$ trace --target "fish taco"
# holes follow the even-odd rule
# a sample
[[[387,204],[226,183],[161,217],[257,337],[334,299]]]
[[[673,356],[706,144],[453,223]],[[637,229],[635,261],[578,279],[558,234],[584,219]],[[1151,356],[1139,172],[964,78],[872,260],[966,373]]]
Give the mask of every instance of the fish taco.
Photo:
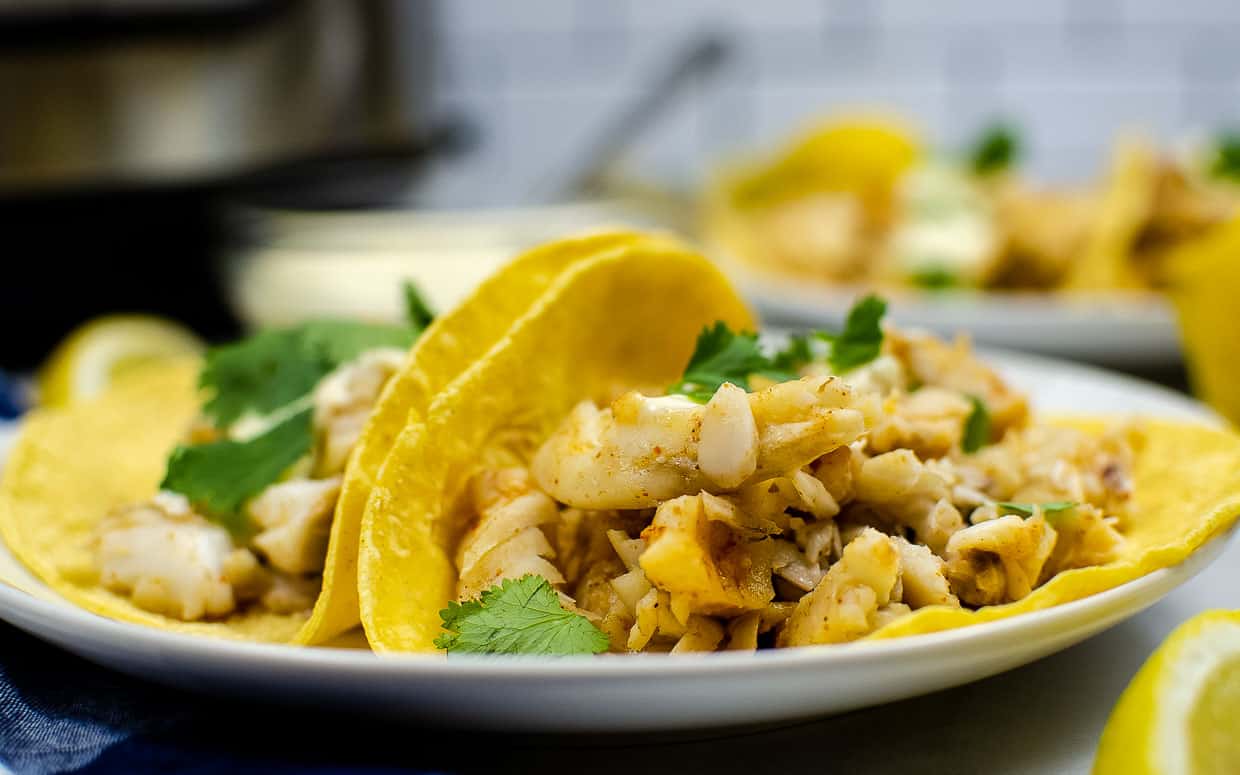
[[[357,535],[367,494],[390,445],[406,423],[420,422],[429,400],[503,333],[559,273],[576,261],[649,237],[615,232],[566,240],[529,251],[484,283],[461,306],[436,321],[411,289],[409,325],[394,326],[346,321],[314,321],[297,327],[263,332],[240,342],[211,350],[204,358],[154,364],[131,374],[98,400],[36,412],[28,419],[0,484],[0,531],[16,557],[63,596],[93,611],[116,618],[194,633],[277,641],[323,643],[358,624],[356,567]]]
[[[635,245],[566,269],[491,349],[430,402],[425,423],[403,429],[369,497],[361,529],[359,571],[363,626],[376,650],[549,654],[713,651],[813,645],[916,634],[987,621],[1078,599],[1180,561],[1240,515],[1240,440],[1230,432],[1154,419],[1047,419],[1032,413],[1025,395],[977,356],[965,340],[951,342],[884,323],[885,303],[874,296],[857,302],[841,331],[811,332],[779,341],[760,340],[744,304],[710,263],[682,248]]]

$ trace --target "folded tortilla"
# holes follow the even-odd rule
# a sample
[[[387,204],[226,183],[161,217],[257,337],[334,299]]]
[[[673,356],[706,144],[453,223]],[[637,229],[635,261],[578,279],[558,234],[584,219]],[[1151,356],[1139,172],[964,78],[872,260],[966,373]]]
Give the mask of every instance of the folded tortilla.
[[[439,610],[455,597],[455,572],[450,551],[464,527],[465,516],[456,503],[471,475],[479,468],[527,459],[575,403],[587,396],[602,400],[627,387],[663,388],[679,376],[701,329],[721,319],[735,330],[756,330],[752,315],[725,278],[706,259],[672,244],[639,243],[595,255],[568,268],[493,347],[430,402],[423,423],[408,423],[396,441],[370,495],[362,525],[358,572],[362,622],[371,646],[378,651],[431,651],[440,626]]]
[[[202,363],[195,358],[148,367],[125,379],[98,399],[59,409],[35,411],[27,419],[0,481],[0,535],[17,558],[52,588],[73,602],[104,616],[179,631],[223,637],[316,644],[330,640],[359,624],[357,582],[358,531],[368,494],[392,443],[407,423],[420,424],[432,398],[478,357],[487,351],[569,265],[632,244],[658,244],[662,238],[626,232],[610,232],[563,240],[531,250],[482,283],[461,306],[437,319],[412,348],[406,364],[385,388],[347,466],[329,540],[322,589],[309,619],[303,614],[279,614],[246,609],[217,621],[185,622],[139,609],[128,598],[101,588],[90,542],[98,523],[112,509],[153,496],[163,476],[169,452],[180,441],[202,404],[196,380]]]
[[[411,350],[404,368],[387,383],[348,464],[332,526],[322,591],[310,617],[295,639],[302,644],[321,644],[360,624],[357,575],[358,535],[367,498],[392,445],[407,425],[419,425],[425,418],[427,408],[433,397],[475,360],[488,350],[568,265],[639,242],[657,242],[660,238],[632,232],[609,232],[551,242],[518,257],[480,284],[460,306],[436,319]]]

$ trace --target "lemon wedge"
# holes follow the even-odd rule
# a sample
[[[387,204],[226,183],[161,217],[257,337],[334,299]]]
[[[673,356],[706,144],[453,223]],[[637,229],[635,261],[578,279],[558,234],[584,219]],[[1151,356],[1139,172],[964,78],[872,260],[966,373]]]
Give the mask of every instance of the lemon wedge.
[[[188,329],[168,319],[145,315],[117,315],[97,318],[78,327],[58,345],[40,371],[38,385],[40,403],[47,406],[62,405],[98,395],[120,375],[136,366],[158,359],[196,354],[203,350],[203,342]]]
[[[1176,629],[1143,666],[1119,700],[1103,732],[1094,766],[1094,775],[1211,775],[1240,772],[1240,612],[1215,611],[1198,615]]]

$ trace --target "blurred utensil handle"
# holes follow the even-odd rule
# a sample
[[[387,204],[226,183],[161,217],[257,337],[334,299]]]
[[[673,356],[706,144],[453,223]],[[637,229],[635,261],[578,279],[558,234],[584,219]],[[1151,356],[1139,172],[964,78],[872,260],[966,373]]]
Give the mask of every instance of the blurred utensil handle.
[[[556,192],[555,200],[567,200],[597,196],[605,189],[607,174],[632,146],[638,137],[674,104],[694,83],[715,73],[731,53],[731,40],[718,33],[709,33],[691,39],[678,46],[672,57],[635,99],[624,104],[608,119],[575,168]]]

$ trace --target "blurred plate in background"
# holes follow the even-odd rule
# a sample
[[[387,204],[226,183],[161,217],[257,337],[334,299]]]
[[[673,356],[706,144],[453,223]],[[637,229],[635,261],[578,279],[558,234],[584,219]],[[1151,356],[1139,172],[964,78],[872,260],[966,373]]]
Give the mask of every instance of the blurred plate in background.
[[[1160,367],[1180,362],[1180,348],[1174,312],[1167,298],[1155,293],[1033,293],[955,292],[921,293],[884,290],[892,320],[906,326],[922,327],[949,337],[961,332],[969,333],[977,343],[1126,368]],[[729,272],[769,326],[838,328],[862,289],[762,273],[730,264]]]
[[[437,312],[449,309],[499,266],[527,248],[574,233],[611,227],[658,228],[655,220],[619,202],[592,202],[534,207],[444,211],[395,210],[323,212],[249,209],[236,212],[243,240],[225,259],[224,271],[229,302],[244,325],[255,328],[295,323],[313,317],[354,317],[379,320],[400,320],[405,311],[399,286],[406,279],[414,281]]]

